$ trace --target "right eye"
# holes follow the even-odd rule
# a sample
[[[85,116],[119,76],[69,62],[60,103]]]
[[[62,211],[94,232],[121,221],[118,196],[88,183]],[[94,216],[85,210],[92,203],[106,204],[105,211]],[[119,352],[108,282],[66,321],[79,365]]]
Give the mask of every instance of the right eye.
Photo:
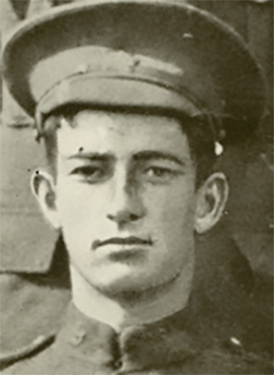
[[[73,175],[79,176],[84,182],[91,183],[95,183],[99,182],[105,178],[107,173],[104,168],[97,166],[82,166],[74,169],[70,174]]]

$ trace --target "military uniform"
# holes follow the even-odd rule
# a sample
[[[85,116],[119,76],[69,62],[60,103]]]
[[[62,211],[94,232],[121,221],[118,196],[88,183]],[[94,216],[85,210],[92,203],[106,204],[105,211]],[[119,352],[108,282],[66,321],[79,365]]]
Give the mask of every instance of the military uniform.
[[[211,15],[179,1],[98,1],[61,7],[40,18],[27,23],[13,36],[5,48],[4,59],[4,71],[9,89],[21,106],[32,116],[36,118],[38,137],[43,136],[43,121],[51,113],[68,105],[89,106],[102,109],[130,108],[136,111],[150,111],[163,114],[172,112],[211,117],[214,141],[223,149],[238,136],[244,137],[255,129],[265,111],[265,87],[262,72],[239,36],[227,26]],[[21,348],[13,349],[2,355],[3,374],[43,374],[151,374],[271,374],[271,336],[267,318],[259,305],[260,299],[254,294],[255,284],[250,267],[233,242],[222,246],[228,239],[222,230],[215,240],[215,247],[207,249],[202,240],[198,247],[196,265],[192,291],[187,308],[156,322],[124,329],[118,334],[109,326],[85,316],[69,303],[69,281],[66,253],[60,241],[55,252],[62,255],[57,268],[54,260],[49,273],[37,281],[37,275],[21,277],[32,291],[29,301],[33,301],[41,285],[55,293],[55,297],[48,303],[40,298],[40,310],[49,309],[51,318],[43,325],[39,317],[35,323],[30,320],[24,330],[42,331]],[[6,326],[12,331],[12,319],[7,318]],[[31,306],[28,316],[35,315],[35,306]],[[60,269],[66,276],[60,281]],[[223,247],[232,251],[222,252]]]
[[[252,354],[242,353],[241,345],[236,338],[231,338],[230,344],[235,347],[236,354],[215,344],[209,347],[203,343],[199,336],[200,332],[189,332],[190,328],[186,317],[187,311],[182,311],[157,323],[126,329],[118,335],[112,328],[105,324],[90,319],[82,315],[75,307],[70,306],[64,326],[55,341],[50,347],[30,358],[7,369],[3,374],[61,374],[65,375],[80,374],[176,374],[213,374],[213,369],[215,374],[271,374],[271,365]]]
[[[58,243],[52,265],[48,273],[40,276],[34,274],[27,277],[18,276],[12,287],[9,279],[1,296],[7,296],[2,314],[4,349],[1,360],[3,374],[33,375],[44,374],[106,374],[110,373],[167,374],[272,374],[272,343],[271,316],[268,310],[264,311],[261,307],[265,306],[256,287],[254,277],[247,262],[222,228],[217,228],[209,242],[203,240],[197,247],[198,254],[191,298],[187,308],[158,322],[124,330],[119,336],[110,326],[88,318],[78,311],[70,301],[68,273],[64,272],[67,276],[60,275],[60,266],[65,271],[67,262],[62,241]],[[214,249],[209,247],[214,242]]]

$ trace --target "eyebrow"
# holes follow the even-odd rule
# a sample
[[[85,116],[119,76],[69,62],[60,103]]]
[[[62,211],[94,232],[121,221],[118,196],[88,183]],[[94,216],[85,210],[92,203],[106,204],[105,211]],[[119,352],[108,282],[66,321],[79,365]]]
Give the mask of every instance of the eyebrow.
[[[167,152],[157,151],[143,151],[134,155],[133,158],[138,161],[138,160],[142,160],[161,159],[169,160],[178,164],[182,166],[185,166],[185,162],[175,155]]]
[[[115,156],[109,153],[105,153],[89,152],[82,152],[80,151],[68,157],[69,161],[71,159],[87,159],[91,161],[104,161],[115,160]]]
[[[178,157],[173,154],[167,152],[157,151],[141,151],[134,155],[133,154],[133,159],[137,161],[144,161],[154,159],[160,159],[169,160],[178,164],[181,166],[185,166],[185,162]],[[84,159],[92,161],[115,161],[116,159],[114,155],[110,153],[105,153],[83,152],[78,152],[68,157],[69,161],[71,159]]]

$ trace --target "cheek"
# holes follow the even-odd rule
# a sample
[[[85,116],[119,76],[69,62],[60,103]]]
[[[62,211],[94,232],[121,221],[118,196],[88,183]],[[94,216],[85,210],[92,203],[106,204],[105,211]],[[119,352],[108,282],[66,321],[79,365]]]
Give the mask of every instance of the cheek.
[[[183,264],[187,263],[187,258],[193,253],[194,245],[194,228],[195,206],[196,203],[194,187],[181,184],[179,188],[174,187],[164,193],[151,195],[149,202],[150,206],[149,225],[153,229],[153,233],[158,245],[158,251],[159,261],[163,262],[164,272],[171,272],[175,269],[181,268]]]
[[[159,229],[159,236],[161,236],[164,245],[176,258],[175,254],[179,253],[182,257],[184,252],[191,248],[193,243],[194,223],[194,214],[193,205],[191,200],[186,201],[182,200],[183,201],[172,202],[168,201],[163,207],[162,219],[161,226]]]
[[[94,223],[100,214],[102,209],[102,205],[98,195],[93,192],[89,185],[75,182],[65,178],[59,180],[57,186],[57,208],[63,229],[67,227],[72,227],[73,229],[85,226],[86,229],[94,226]]]
[[[102,203],[97,195],[93,191],[89,185],[73,182],[67,179],[68,178],[58,179],[57,190],[57,206],[63,234],[66,245],[71,257],[72,261],[80,267],[85,267],[89,264],[88,260],[91,254],[90,251],[93,241],[98,238],[98,237],[103,230],[102,209]]]
[[[195,196],[194,190],[182,188],[180,189],[171,189],[167,192],[160,192],[152,194],[146,201],[150,208],[148,211],[147,224],[152,231],[152,236],[155,241],[155,251],[152,255],[150,265],[149,274],[158,276],[162,279],[169,279],[173,277],[191,264],[192,259],[194,252],[194,230]]]
[[[146,205],[149,207],[150,219],[158,223],[158,225],[163,232],[167,230],[171,233],[174,232],[178,227],[182,233],[185,229],[193,230],[195,213],[196,201],[195,197],[194,184],[188,183],[182,183],[172,186],[172,185],[167,188],[159,189],[146,195]]]

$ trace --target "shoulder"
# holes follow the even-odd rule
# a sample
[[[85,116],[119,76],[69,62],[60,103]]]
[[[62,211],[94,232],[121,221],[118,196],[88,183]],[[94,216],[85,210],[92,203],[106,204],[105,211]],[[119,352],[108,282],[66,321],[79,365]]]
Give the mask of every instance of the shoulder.
[[[1,268],[0,279],[0,294],[1,302],[0,306],[1,322],[1,326],[0,351],[9,352],[28,345],[39,336],[48,336],[49,333],[58,331],[63,313],[71,299],[71,295],[67,253],[61,236],[56,243],[50,266],[47,270],[39,271],[31,269],[27,271],[19,267],[16,272],[13,268]],[[10,251],[12,254],[13,250],[11,247]]]
[[[204,353],[201,359],[201,364],[205,369],[210,369],[211,365],[215,370],[223,369],[221,373],[228,374],[226,373],[241,374],[252,374],[256,375],[260,373],[265,375],[268,374],[273,374],[273,364],[269,356],[261,354],[256,354],[251,352],[247,352],[242,348],[237,347],[237,345],[234,345],[230,348],[222,348],[214,349]]]
[[[247,353],[243,350],[232,348],[227,348],[213,347],[203,351],[197,356],[191,358],[181,365],[180,369],[173,370],[181,374],[209,374],[213,375],[230,374],[239,375],[248,374],[259,375],[257,374],[272,375],[273,373],[273,363],[268,356],[253,354],[255,353]]]
[[[24,361],[29,359],[37,355],[48,348],[54,340],[54,335],[50,335],[46,336],[39,336],[29,344],[22,347],[16,350],[13,350],[9,352],[0,352],[0,368],[3,374],[21,374],[21,369],[22,363],[24,366]]]
[[[50,346],[54,339],[55,332],[58,332],[61,325],[61,320],[71,298],[70,291],[45,280],[47,276],[35,275],[14,274],[5,273],[0,275],[1,313],[1,320],[0,361],[2,370],[7,367],[11,366],[11,370],[8,368],[4,373],[13,373],[14,369],[21,367],[30,358],[35,358],[39,354],[44,352]],[[20,370],[16,370],[18,374],[25,373]]]

